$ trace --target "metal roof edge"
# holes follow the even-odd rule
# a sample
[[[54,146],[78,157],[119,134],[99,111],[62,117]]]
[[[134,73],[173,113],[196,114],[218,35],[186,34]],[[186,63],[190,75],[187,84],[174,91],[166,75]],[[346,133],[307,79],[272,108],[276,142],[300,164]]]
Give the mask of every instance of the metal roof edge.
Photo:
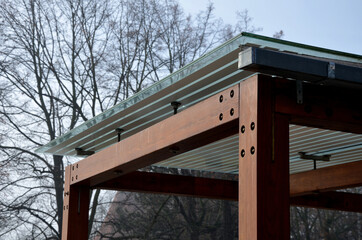
[[[256,34],[247,32],[242,32],[241,35],[243,36],[266,41],[271,42],[282,44],[305,49],[313,50],[315,51],[327,53],[337,55],[358,59],[362,61],[362,55],[361,55],[335,50],[304,44],[285,40],[281,39],[278,39],[261,35]]]

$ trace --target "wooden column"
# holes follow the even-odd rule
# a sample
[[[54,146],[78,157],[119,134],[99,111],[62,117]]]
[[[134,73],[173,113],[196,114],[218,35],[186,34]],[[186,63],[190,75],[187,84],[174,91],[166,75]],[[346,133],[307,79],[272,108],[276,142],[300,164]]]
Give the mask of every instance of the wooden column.
[[[88,221],[89,199],[89,186],[70,185],[72,179],[76,178],[77,175],[73,174],[77,171],[77,164],[66,166],[65,173],[64,198],[63,214],[62,233],[62,240],[75,240],[88,239]]]
[[[239,118],[240,122],[239,137],[239,239],[252,240],[272,239],[279,240],[289,239],[290,232],[289,213],[289,123],[286,115],[277,114],[274,112],[275,104],[273,90],[273,78],[256,75],[240,83],[240,99]]]

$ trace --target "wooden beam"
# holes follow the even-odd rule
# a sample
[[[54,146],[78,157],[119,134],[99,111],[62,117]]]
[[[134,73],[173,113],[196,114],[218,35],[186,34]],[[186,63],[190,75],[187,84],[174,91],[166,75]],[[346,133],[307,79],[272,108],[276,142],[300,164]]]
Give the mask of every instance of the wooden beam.
[[[119,176],[113,179],[94,186],[96,188],[124,191],[131,191],[166,194],[173,194],[209,198],[237,200],[238,185],[236,181],[228,180],[223,180],[207,178],[146,172],[138,172],[138,171]],[[357,162],[347,163],[294,174],[290,174],[290,196],[293,197],[348,188],[362,186],[362,160]],[[65,197],[65,205],[67,199]]]
[[[130,191],[157,194],[167,194],[203,198],[238,201],[238,194],[239,190],[238,181],[188,176],[146,172],[137,172],[129,173],[96,186],[96,188],[121,191]],[[322,193],[315,193],[302,196],[298,196],[290,197],[290,205],[314,208],[355,212],[362,212],[362,195],[342,192],[324,192]],[[291,193],[295,186],[291,185]]]
[[[94,187],[103,189],[123,191],[131,191],[160,194],[167,194],[196,197],[227,200],[238,200],[238,181],[216,179],[199,177],[166,174],[146,172],[140,172],[136,171],[136,172],[129,173],[101,184]]]
[[[70,183],[72,178],[72,169],[76,167],[76,165],[70,165],[66,167],[65,172],[64,198],[62,230],[62,240],[69,240],[88,239],[88,221],[89,199],[89,186],[73,185],[71,187]]]
[[[362,213],[362,194],[358,194],[343,192],[327,192],[323,193],[320,193],[307,195],[303,196],[293,197],[290,200],[291,205],[304,207],[315,208],[320,208],[330,210],[337,210],[342,211],[357,212]]]
[[[289,227],[290,229],[289,208],[289,126],[288,117],[274,113],[273,82],[263,76],[256,75],[240,83],[240,110],[239,157],[239,239],[255,240],[258,239],[273,239],[277,240],[289,239]]]
[[[295,82],[258,75],[240,83],[240,93],[238,85],[228,89],[146,129],[131,136],[116,144],[74,164],[67,176],[69,200],[65,195],[64,206],[69,206],[69,212],[64,212],[63,236],[70,236],[74,239],[83,239],[85,232],[87,219],[89,200],[89,187],[94,187],[120,176],[174,156],[235,134],[239,132],[240,157],[239,162],[239,221],[240,239],[289,239],[289,195],[294,196],[304,195],[316,191],[325,191],[360,185],[362,181],[358,174],[362,169],[340,166],[320,169],[292,176],[291,181],[292,188],[289,194],[289,159],[288,122],[304,125],[357,133],[362,133],[362,111],[359,106],[361,100],[359,91],[351,90],[346,93],[335,87],[304,84],[303,104],[297,104]],[[230,194],[225,198],[233,198],[229,191],[207,196],[207,186],[202,190],[183,190],[182,194],[199,194],[199,196],[222,198],[221,194]],[[82,227],[76,231],[73,222],[75,218]],[[241,133],[240,126],[245,126],[246,130],[245,134]],[[255,130],[250,129],[251,123],[255,123]],[[246,151],[243,158],[241,155],[242,150]],[[79,206],[79,202],[87,203]],[[206,183],[195,183],[201,185]]]
[[[114,177],[116,173],[124,174],[173,156],[234,134],[237,132],[236,123],[238,116],[238,107],[236,103],[239,97],[237,93],[234,98],[230,98],[231,88],[188,109],[124,140],[79,162],[79,169],[75,173],[76,179],[71,184],[86,180],[92,186]],[[291,81],[263,76],[266,80],[276,82],[276,89],[275,110],[279,113],[289,115],[292,123],[358,133],[362,133],[362,112],[358,106],[359,92],[352,90],[345,94],[335,87],[330,87],[304,84],[304,104],[296,104],[296,89],[295,82]],[[225,100],[219,103],[219,98],[222,94]],[[219,120],[219,113],[223,113],[223,121]],[[229,114],[231,107],[235,112],[233,116]],[[233,87],[235,92],[238,87]]]
[[[79,167],[72,172],[72,176],[76,176],[72,179],[71,184],[75,184],[80,182],[93,186],[117,176],[117,174],[124,174],[150,165],[168,158],[219,140],[237,133],[239,109],[238,110],[239,94],[239,87],[236,85],[185,110],[150,127],[129,137],[118,143],[84,159],[78,162]]]
[[[332,166],[295,174],[290,176],[290,186],[291,184],[290,195],[293,196],[304,195],[315,192],[329,191],[346,188],[360,186],[362,185],[362,161],[348,163]]]
[[[273,78],[276,83],[276,112],[289,115],[290,117],[290,123],[321,128],[348,132],[362,134],[362,109],[360,104],[362,100],[360,89],[344,89],[340,87],[328,86],[324,86],[307,83],[303,83],[303,91],[302,95],[303,101],[302,105],[297,103],[297,96],[296,83],[295,81]],[[269,80],[274,80],[270,76]]]

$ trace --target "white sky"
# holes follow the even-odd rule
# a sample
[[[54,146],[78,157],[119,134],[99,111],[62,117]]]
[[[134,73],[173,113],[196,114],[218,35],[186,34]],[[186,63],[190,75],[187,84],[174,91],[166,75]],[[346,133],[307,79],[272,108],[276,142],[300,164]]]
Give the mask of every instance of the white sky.
[[[261,0],[213,0],[215,11],[215,17],[221,18],[227,23],[231,23],[235,22],[235,11],[239,10],[248,9],[250,15],[253,19],[253,25],[256,27],[263,27],[262,31],[256,33],[261,35],[272,36],[276,31],[283,30],[285,35],[283,39],[296,42],[342,51],[358,54],[362,55],[362,0]],[[208,4],[209,0],[179,0],[186,12],[195,13],[206,8]]]

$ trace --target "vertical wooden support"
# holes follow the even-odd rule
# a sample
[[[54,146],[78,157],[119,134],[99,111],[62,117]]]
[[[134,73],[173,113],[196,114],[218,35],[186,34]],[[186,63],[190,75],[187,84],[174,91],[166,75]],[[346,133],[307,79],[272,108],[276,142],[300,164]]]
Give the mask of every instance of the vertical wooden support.
[[[65,170],[64,200],[63,212],[62,235],[62,240],[77,240],[88,239],[88,221],[89,199],[90,201],[89,192],[89,187],[85,186],[71,185],[72,179],[73,175],[72,177],[72,172],[74,172],[74,165],[68,165]]]
[[[257,75],[240,83],[240,104],[239,161],[239,239],[252,240],[271,239],[280,240],[289,239],[290,232],[289,213],[289,128],[287,116],[274,113],[273,78]]]
[[[67,166],[65,169],[64,186],[64,190],[63,209],[62,230],[62,240],[66,240],[68,235],[68,231],[69,213],[69,198],[70,186],[70,182],[71,166]]]

